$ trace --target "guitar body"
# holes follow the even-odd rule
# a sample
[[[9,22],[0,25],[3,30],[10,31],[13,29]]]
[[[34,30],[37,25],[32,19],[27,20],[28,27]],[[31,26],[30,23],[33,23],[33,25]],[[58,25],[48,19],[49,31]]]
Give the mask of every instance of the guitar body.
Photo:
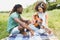
[[[42,19],[39,18],[38,14],[35,14],[33,17],[34,20],[32,20],[36,22],[34,22],[34,26],[38,28],[38,26],[39,28],[42,23]]]

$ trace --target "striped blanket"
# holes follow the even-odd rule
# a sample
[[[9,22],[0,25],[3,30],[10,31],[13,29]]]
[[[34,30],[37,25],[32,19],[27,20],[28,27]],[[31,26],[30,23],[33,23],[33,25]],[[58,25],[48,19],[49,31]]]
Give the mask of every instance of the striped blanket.
[[[35,34],[34,36],[30,37],[29,35],[25,36],[24,36],[20,34],[16,35],[14,35],[9,37],[6,39],[4,40],[58,40],[56,36],[54,35],[50,35],[48,36],[44,34]]]

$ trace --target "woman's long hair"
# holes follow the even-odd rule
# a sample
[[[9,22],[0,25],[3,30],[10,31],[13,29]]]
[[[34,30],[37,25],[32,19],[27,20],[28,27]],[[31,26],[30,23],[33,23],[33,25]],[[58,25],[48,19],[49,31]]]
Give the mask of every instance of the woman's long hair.
[[[16,4],[13,8],[10,14],[10,16],[13,12],[17,12],[17,8],[19,8],[23,6],[19,4]]]
[[[35,11],[38,11],[38,6],[39,6],[43,9],[43,13],[44,11],[45,13],[47,6],[42,0],[41,2],[37,2],[37,4],[35,6]]]

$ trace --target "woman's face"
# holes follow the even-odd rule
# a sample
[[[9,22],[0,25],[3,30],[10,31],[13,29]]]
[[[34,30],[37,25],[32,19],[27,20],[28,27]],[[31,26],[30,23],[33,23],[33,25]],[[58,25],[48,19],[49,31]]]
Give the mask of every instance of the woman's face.
[[[39,12],[43,12],[43,9],[39,6],[38,5],[38,10]]]
[[[23,9],[22,7],[18,8],[17,7],[17,11],[20,13],[22,13]]]

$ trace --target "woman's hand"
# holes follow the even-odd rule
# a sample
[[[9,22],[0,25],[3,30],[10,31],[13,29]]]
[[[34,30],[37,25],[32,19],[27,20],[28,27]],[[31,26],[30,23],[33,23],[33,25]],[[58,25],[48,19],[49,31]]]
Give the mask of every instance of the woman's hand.
[[[46,28],[46,30],[48,33],[49,34],[53,33],[52,32],[50,29]]]

